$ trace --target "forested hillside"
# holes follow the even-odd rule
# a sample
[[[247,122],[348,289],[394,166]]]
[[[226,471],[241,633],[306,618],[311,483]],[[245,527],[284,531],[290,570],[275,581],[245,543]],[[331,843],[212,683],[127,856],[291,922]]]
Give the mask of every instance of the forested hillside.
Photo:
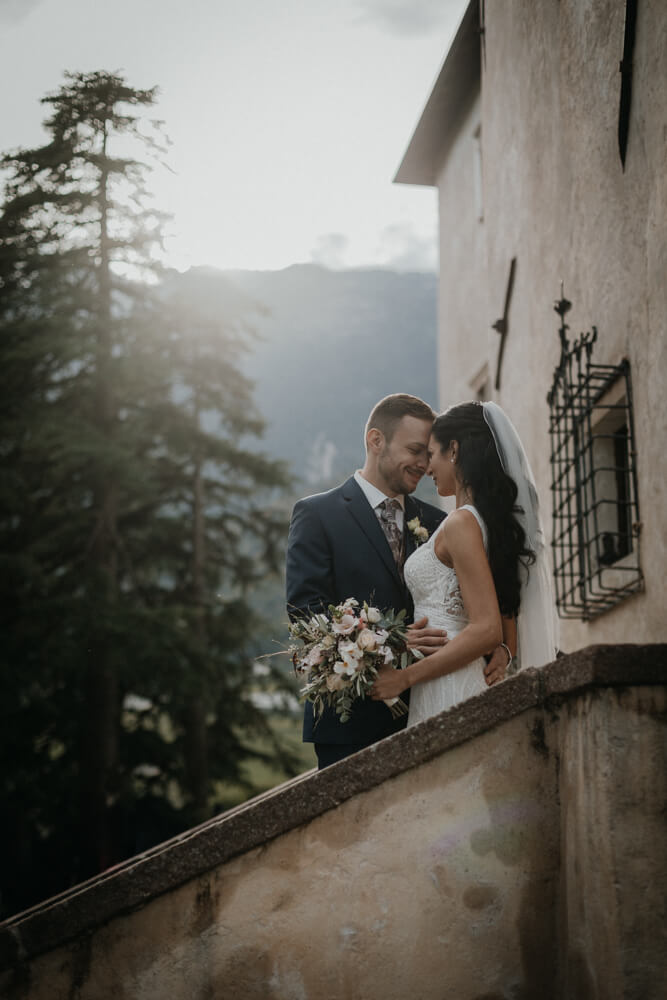
[[[331,271],[315,265],[295,265],[282,271],[268,272],[196,270],[201,295],[224,304],[233,293],[229,281],[255,304],[250,321],[259,336],[252,352],[244,359],[243,369],[255,383],[254,399],[267,424],[263,444],[273,457],[287,459],[297,480],[295,493],[313,492],[338,483],[363,463],[363,426],[374,403],[388,393],[402,391],[418,395],[437,407],[436,340],[436,278],[434,274],[365,270]]]

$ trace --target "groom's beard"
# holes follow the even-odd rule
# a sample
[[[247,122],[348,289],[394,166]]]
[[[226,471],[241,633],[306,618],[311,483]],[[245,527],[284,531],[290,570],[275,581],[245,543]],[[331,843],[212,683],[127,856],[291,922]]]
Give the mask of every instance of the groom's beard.
[[[378,469],[389,491],[394,494],[409,495],[415,490],[424,473],[416,468],[396,468],[387,454],[388,448],[378,461]]]

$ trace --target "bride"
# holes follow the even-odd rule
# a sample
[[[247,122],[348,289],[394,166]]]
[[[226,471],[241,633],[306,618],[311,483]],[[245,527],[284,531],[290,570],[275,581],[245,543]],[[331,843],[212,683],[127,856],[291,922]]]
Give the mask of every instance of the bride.
[[[372,693],[374,699],[390,699],[411,687],[408,725],[412,725],[486,690],[484,654],[502,642],[502,618],[518,617],[518,649],[522,666],[539,666],[555,658],[555,626],[550,576],[534,481],[523,446],[510,420],[497,404],[470,402],[452,407],[435,419],[429,441],[429,470],[440,496],[456,496],[456,507],[429,540],[412,554],[405,564],[405,578],[414,600],[414,621],[427,616],[430,626],[445,628],[450,642],[400,672],[389,668],[380,671]]]

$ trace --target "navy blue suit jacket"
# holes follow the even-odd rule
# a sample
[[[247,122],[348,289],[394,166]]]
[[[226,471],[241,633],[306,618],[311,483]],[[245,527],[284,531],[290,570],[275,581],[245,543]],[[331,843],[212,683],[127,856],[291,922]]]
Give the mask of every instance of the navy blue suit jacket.
[[[287,607],[290,617],[322,610],[351,596],[385,610],[392,608],[396,611],[406,608],[408,622],[412,621],[413,607],[409,592],[401,580],[396,564],[378,518],[355,479],[351,477],[342,485],[327,492],[302,499],[294,507],[289,531],[286,571]],[[355,703],[351,719],[341,724],[334,710],[327,708],[315,724],[311,703],[305,705],[303,739],[307,742],[332,743],[371,743],[403,728],[406,723],[406,716],[395,721],[385,704],[366,698]],[[406,495],[404,525],[406,558],[414,551],[416,543],[406,523],[416,516],[431,534],[445,517],[444,511]]]

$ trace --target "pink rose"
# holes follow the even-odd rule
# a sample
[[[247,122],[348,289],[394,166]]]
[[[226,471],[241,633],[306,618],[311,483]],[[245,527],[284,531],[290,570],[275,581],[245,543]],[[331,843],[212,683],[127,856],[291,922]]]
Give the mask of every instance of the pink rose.
[[[355,629],[358,624],[358,619],[352,614],[347,613],[342,615],[341,619],[332,623],[332,631],[338,634],[344,635],[348,635]]]
[[[310,651],[304,659],[303,662],[306,667],[311,668],[321,663],[323,656],[322,657],[323,652],[321,644],[316,644]]]

